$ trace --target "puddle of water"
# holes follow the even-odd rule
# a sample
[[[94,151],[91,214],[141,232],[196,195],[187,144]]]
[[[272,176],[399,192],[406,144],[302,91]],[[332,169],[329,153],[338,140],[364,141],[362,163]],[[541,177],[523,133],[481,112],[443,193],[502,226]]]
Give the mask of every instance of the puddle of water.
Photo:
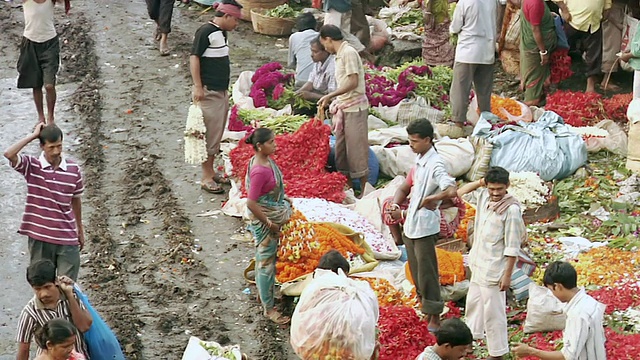
[[[26,237],[17,233],[24,208],[26,193],[26,184],[22,175],[13,170],[6,159],[0,155],[0,217],[0,229],[2,229],[0,252],[0,291],[3,295],[0,299],[0,360],[15,359],[16,344],[14,339],[19,316],[22,309],[32,296],[32,292],[25,278],[25,271],[29,261]],[[15,88],[15,78],[0,80],[0,110],[2,117],[0,124],[0,135],[1,153],[9,146],[28,134],[34,127],[37,117],[30,90],[19,90]],[[74,117],[69,111],[70,107],[65,100],[75,91],[75,86],[66,85],[58,87],[58,100],[56,112],[58,124],[65,134],[65,142],[69,145],[74,128]],[[40,151],[36,140],[22,150],[27,154],[38,155]]]

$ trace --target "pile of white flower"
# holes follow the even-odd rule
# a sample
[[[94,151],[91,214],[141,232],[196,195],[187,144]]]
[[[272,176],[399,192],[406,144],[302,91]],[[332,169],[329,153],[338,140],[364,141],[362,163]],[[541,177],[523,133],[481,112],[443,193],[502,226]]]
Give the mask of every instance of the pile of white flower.
[[[185,157],[185,162],[194,165],[203,163],[208,157],[205,138],[206,130],[203,115],[201,108],[197,105],[192,104],[189,109],[184,135]]]
[[[546,199],[550,192],[549,188],[537,174],[533,172],[510,172],[510,185],[508,192],[513,196],[526,208],[536,207],[545,204],[547,200]]]
[[[632,328],[630,330],[636,333],[640,333],[640,307],[634,308],[631,307],[623,311],[614,311],[613,315],[617,320],[625,322],[627,326],[629,326]]]

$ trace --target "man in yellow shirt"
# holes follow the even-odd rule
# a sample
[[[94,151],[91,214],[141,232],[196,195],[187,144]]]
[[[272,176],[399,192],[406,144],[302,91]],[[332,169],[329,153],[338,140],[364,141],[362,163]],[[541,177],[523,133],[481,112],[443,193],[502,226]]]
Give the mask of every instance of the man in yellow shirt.
[[[584,52],[587,65],[587,92],[595,92],[595,85],[598,78],[601,73],[603,50],[603,39],[601,23],[606,16],[612,5],[612,0],[554,0],[560,9],[562,18],[567,22],[565,29],[569,42],[572,47],[579,41],[583,42],[580,50]]]

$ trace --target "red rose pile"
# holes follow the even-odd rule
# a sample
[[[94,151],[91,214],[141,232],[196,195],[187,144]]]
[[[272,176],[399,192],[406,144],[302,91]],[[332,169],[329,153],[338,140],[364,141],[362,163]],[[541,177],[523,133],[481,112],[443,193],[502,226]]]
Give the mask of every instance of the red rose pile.
[[[315,118],[303,124],[298,131],[294,133],[279,135],[275,137],[277,149],[272,158],[283,173],[286,194],[291,197],[308,198],[320,198],[339,203],[343,202],[345,195],[343,190],[347,180],[345,176],[339,173],[330,173],[325,169],[330,151],[329,139],[330,127]],[[247,167],[250,160],[254,155],[254,148],[242,140],[237,147],[230,152],[230,158],[233,168],[233,174],[241,183],[241,188],[243,195],[247,194],[244,181],[247,171]]]
[[[429,332],[428,327],[428,322],[420,319],[414,309],[406,306],[382,306],[380,310],[379,323],[378,321],[379,333],[380,351],[379,360],[415,359],[426,347],[435,344],[436,340],[434,335]]]
[[[552,94],[547,97],[547,102],[545,109],[549,111],[553,111],[562,117],[565,123],[572,126],[577,127],[592,125],[596,123],[604,117],[602,106],[602,95],[595,93],[590,93],[566,91],[561,90]]]
[[[627,109],[629,105],[633,99],[633,94],[629,93],[630,94],[617,94],[612,97],[608,99],[603,100],[603,104],[604,110],[608,118],[615,121],[626,121],[627,119],[626,115]]]
[[[568,49],[558,49],[551,54],[550,63],[551,74],[550,79],[550,83],[556,84],[571,77],[574,73],[571,69],[572,62],[571,58],[568,54]]]

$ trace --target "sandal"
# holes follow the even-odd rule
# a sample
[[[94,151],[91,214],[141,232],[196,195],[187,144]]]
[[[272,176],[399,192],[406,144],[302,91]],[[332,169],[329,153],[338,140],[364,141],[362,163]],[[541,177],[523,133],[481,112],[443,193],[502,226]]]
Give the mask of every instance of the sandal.
[[[224,189],[223,189],[214,181],[210,182],[201,184],[201,189],[209,193],[214,194],[222,194],[224,193]]]
[[[222,174],[216,173],[213,177],[213,181],[214,181],[219,184],[226,184],[226,185],[230,184],[230,179]]]
[[[289,323],[291,319],[288,317],[281,314],[277,311],[273,311],[270,316],[266,311],[264,315],[273,322],[278,325],[283,325]]]

